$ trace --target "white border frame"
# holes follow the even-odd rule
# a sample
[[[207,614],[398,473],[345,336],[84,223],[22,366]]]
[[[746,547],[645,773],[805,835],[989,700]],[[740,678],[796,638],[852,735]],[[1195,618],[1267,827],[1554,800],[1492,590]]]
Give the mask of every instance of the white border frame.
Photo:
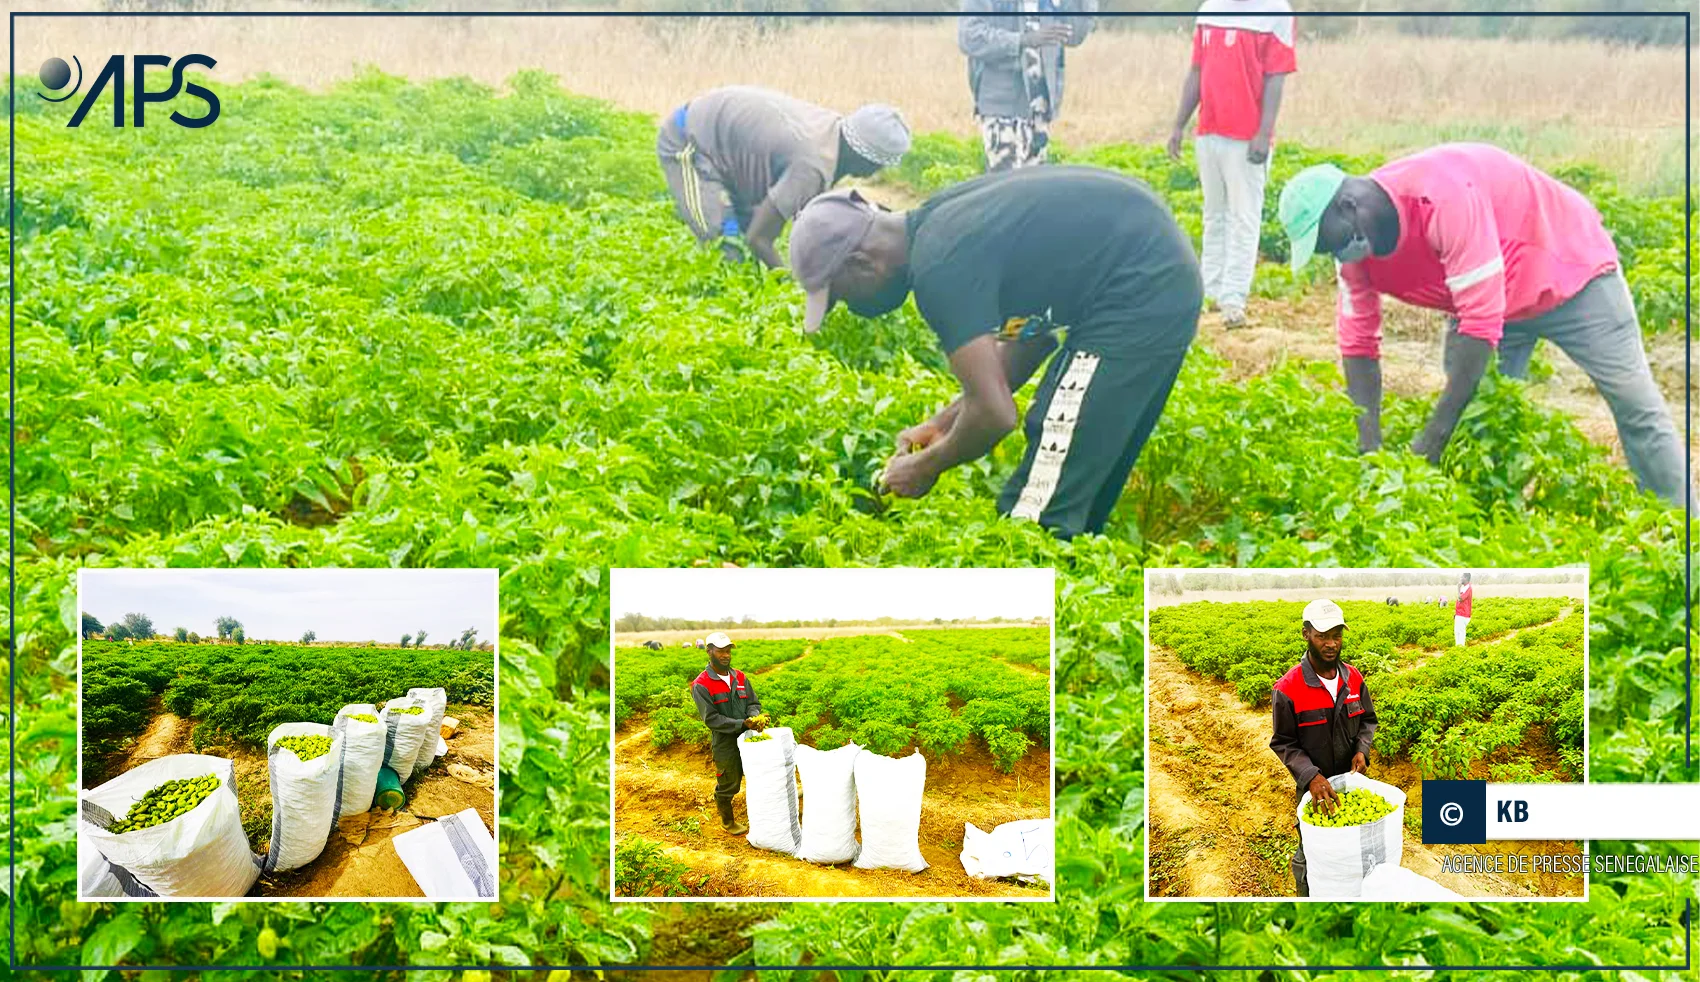
[[[983,896],[961,897],[898,896],[894,897],[833,897],[740,896],[666,897],[631,897],[618,895],[613,873],[618,832],[615,807],[616,771],[614,704],[617,683],[614,608],[620,572],[638,567],[617,567],[609,569],[608,660],[610,677],[608,702],[609,740],[609,901],[615,903],[706,903],[729,904],[820,903],[1053,903],[1057,901],[1055,875],[1046,897]],[[1050,649],[1048,678],[1050,697],[1049,815],[1053,825],[1053,863],[1057,852],[1055,832],[1056,808],[1056,573],[1054,567],[847,567],[871,572],[900,569],[924,569],[944,572],[959,569],[1032,571],[1039,568],[1050,575],[1049,633]],[[828,567],[790,567],[799,576]],[[733,572],[729,569],[707,567],[702,572]]]
[[[1149,792],[1151,764],[1149,727],[1150,715],[1150,629],[1149,578],[1152,573],[1227,572],[1250,574],[1277,572],[1310,573],[1322,571],[1338,573],[1359,572],[1406,572],[1432,574],[1453,569],[1488,570],[1495,572],[1569,572],[1581,575],[1583,595],[1583,731],[1584,764],[1583,784],[1589,783],[1589,715],[1587,710],[1589,687],[1589,634],[1591,607],[1591,569],[1586,565],[1571,567],[1493,567],[1459,564],[1454,567],[1155,567],[1142,568],[1143,651],[1142,738],[1146,778],[1141,796],[1145,819],[1141,826],[1145,859],[1142,877],[1143,900],[1148,903],[1244,903],[1271,902],[1357,904],[1420,903],[1424,904],[1587,903],[1591,887],[1591,840],[1580,840],[1583,862],[1583,894],[1579,897],[1466,897],[1459,900],[1415,901],[1328,897],[1179,897],[1153,896],[1150,891],[1150,829]],[[1296,589],[1326,589],[1305,587]]]
[[[77,728],[77,808],[73,820],[77,827],[76,853],[78,858],[77,895],[78,903],[248,903],[271,904],[312,902],[335,903],[390,903],[433,904],[477,902],[500,903],[502,884],[500,833],[501,734],[500,729],[500,640],[502,628],[500,597],[500,569],[492,567],[451,568],[419,567],[396,568],[370,567],[279,568],[271,567],[197,567],[163,568],[82,566],[77,569],[76,637],[77,653],[76,704]],[[493,679],[492,713],[494,782],[492,786],[492,820],[497,866],[492,872],[497,882],[496,897],[440,898],[357,896],[323,897],[293,896],[193,897],[87,897],[82,894],[80,817],[83,788],[83,739],[82,726],[83,640],[81,626],[83,610],[83,574],[90,571],[140,573],[192,572],[243,575],[260,572],[327,576],[353,572],[419,576],[453,572],[482,572],[490,574],[495,633],[492,643]]]

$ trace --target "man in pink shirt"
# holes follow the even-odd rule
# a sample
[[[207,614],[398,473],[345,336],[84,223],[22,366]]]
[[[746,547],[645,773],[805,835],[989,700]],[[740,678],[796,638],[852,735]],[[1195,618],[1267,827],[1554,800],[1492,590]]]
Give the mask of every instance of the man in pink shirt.
[[[1179,160],[1186,126],[1196,108],[1198,120],[1195,148],[1203,200],[1203,235],[1201,266],[1206,298],[1217,302],[1226,328],[1243,327],[1248,296],[1253,282],[1273,136],[1286,76],[1296,70],[1293,15],[1288,0],[1206,0],[1199,9],[1195,25],[1191,66],[1183,84],[1181,100],[1168,145],[1170,157]]]
[[[1295,273],[1317,253],[1331,254],[1338,264],[1337,333],[1350,396],[1363,409],[1358,421],[1360,450],[1379,449],[1381,294],[1450,315],[1444,353],[1446,386],[1412,451],[1437,464],[1496,347],[1502,374],[1524,379],[1536,340],[1550,339],[1589,374],[1614,415],[1626,458],[1640,485],[1679,507],[1691,488],[1683,447],[1647,363],[1634,307],[1613,243],[1597,211],[1580,193],[1497,147],[1448,143],[1389,163],[1365,177],[1348,176],[1332,165],[1316,165],[1296,175],[1283,189],[1277,211],[1291,242]]]

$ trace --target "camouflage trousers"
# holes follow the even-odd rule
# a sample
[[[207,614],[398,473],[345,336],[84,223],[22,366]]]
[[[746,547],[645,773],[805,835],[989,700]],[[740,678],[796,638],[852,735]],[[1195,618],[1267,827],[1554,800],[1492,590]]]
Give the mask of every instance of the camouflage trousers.
[[[1041,118],[1027,118],[996,116],[978,116],[986,163],[986,172],[1002,171],[1046,163],[1048,149],[1048,121]]]

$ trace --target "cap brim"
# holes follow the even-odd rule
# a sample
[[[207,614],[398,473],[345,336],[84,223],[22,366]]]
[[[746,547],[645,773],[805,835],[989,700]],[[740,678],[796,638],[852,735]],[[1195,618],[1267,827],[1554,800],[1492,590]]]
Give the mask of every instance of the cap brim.
[[[824,287],[818,290],[809,292],[807,296],[804,325],[804,332],[810,334],[818,332],[832,305],[830,287]]]
[[[1345,626],[1344,620],[1334,620],[1331,622],[1320,623],[1312,622],[1311,625],[1312,629],[1319,632],[1325,632],[1341,626]]]
[[[1315,247],[1320,229],[1320,220],[1306,231],[1290,238],[1291,246],[1291,271],[1296,274],[1312,259],[1315,253]]]

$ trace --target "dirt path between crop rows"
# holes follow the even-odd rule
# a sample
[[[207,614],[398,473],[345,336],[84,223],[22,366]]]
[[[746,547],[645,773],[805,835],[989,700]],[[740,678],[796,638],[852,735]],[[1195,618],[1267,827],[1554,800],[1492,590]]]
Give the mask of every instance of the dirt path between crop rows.
[[[421,774],[413,775],[404,787],[408,801],[394,813],[375,811],[345,818],[331,835],[321,856],[299,869],[262,878],[249,896],[422,898],[423,894],[393,848],[392,837],[426,822],[473,807],[494,835],[495,731],[490,709],[452,704],[446,714],[460,721],[456,732],[445,741],[448,751]],[[126,754],[124,764],[114,775],[158,757],[202,752],[234,761],[240,812],[251,848],[260,853],[268,846],[272,805],[266,756],[257,750],[229,744],[209,745],[198,751],[189,742],[193,722],[169,713],[158,713]]]
[[[112,773],[122,773],[142,764],[174,753],[193,752],[174,748],[188,745],[190,728],[182,718],[168,712],[161,712],[159,708],[160,700],[156,696],[151,705],[156,715],[126,754],[122,767]]]
[[[690,878],[708,877],[698,895],[740,897],[1045,897],[1047,890],[967,877],[959,857],[966,822],[988,832],[1001,823],[1050,816],[1050,754],[1035,748],[1020,760],[1012,774],[998,773],[985,749],[971,746],[958,759],[929,757],[919,839],[920,851],[930,867],[919,874],[887,869],[862,871],[848,864],[819,866],[751,846],[745,836],[731,836],[721,828],[713,800],[715,769],[706,747],[675,745],[659,751],[648,742],[648,726],[640,721],[616,737],[614,835],[636,834],[661,843],[667,854],[691,868]],[[748,816],[742,791],[733,801],[739,819]],[[808,815],[807,787],[800,787],[802,814]]]
[[[815,649],[815,645],[811,643],[806,645],[803,651],[795,657],[768,665],[749,674],[757,675],[769,675],[787,667],[795,665],[811,655]]]
[[[1186,667],[1172,652],[1152,645],[1147,666],[1149,692],[1148,803],[1150,894],[1167,897],[1285,897],[1294,895],[1289,859],[1298,841],[1293,815],[1297,800],[1290,775],[1269,748],[1269,710],[1244,707],[1228,683],[1215,682]],[[1409,761],[1372,762],[1369,776],[1401,788],[1408,795],[1402,865],[1466,897],[1581,896],[1582,878],[1545,875],[1447,874],[1441,865],[1445,853],[1508,854],[1578,854],[1577,842],[1528,842],[1437,848],[1420,843],[1421,776]]]

